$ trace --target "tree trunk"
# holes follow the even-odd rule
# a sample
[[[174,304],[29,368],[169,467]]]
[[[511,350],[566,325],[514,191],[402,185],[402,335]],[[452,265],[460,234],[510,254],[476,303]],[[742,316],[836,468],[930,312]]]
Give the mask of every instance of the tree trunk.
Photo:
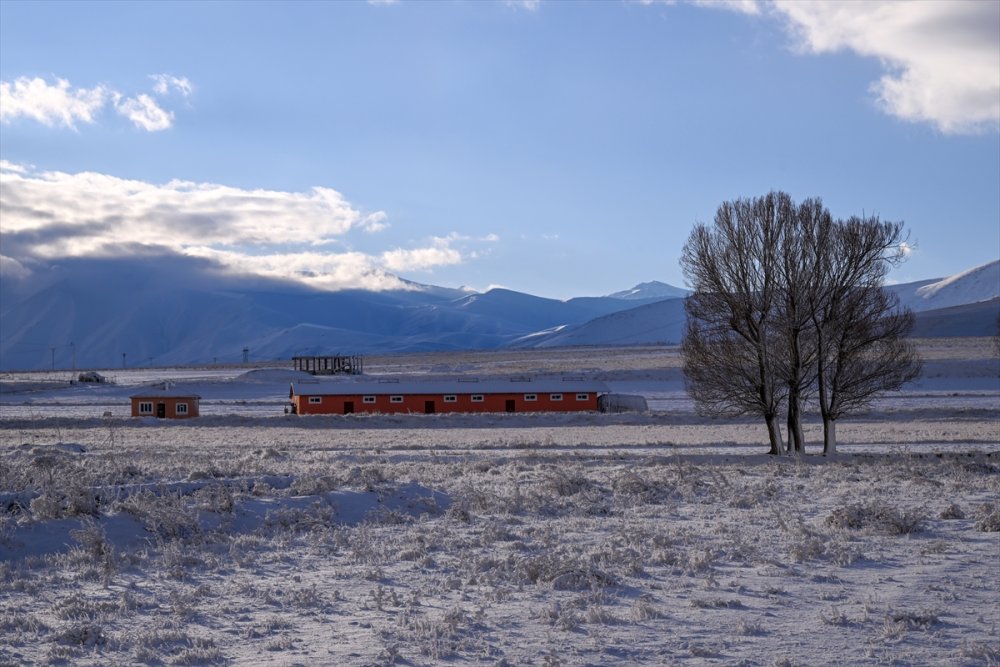
[[[824,439],[823,456],[833,456],[836,452],[836,420],[825,417],[823,426],[824,430]]]
[[[770,443],[770,455],[783,455],[782,440],[777,415],[766,415],[765,419],[767,426]]]
[[[797,391],[790,391],[788,403],[787,424],[787,430],[788,442],[787,451],[790,453],[802,453],[804,450],[804,435],[801,422],[801,407],[799,403]]]

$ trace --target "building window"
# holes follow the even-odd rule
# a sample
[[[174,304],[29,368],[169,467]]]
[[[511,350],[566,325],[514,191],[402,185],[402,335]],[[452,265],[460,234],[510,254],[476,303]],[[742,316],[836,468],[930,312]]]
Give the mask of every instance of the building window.
[[[322,397],[318,396],[310,396],[308,399],[309,404],[321,404],[322,402]]]
[[[552,393],[554,394],[550,394],[550,400],[554,402],[562,401],[563,399],[563,394],[559,393]]]
[[[152,402],[139,402],[139,414],[153,414],[153,406]]]
[[[580,393],[576,394],[576,400],[579,401],[586,401],[590,398],[589,394],[585,393]]]
[[[444,395],[443,399],[445,403],[453,403],[457,402],[457,396],[455,395]]]
[[[479,403],[484,402],[484,395],[480,394],[473,394],[475,395],[471,395],[471,402],[475,402]]]
[[[403,396],[399,395],[392,395],[394,396],[390,396],[390,402],[393,403],[403,403]]]
[[[372,404],[376,403],[376,397],[374,396],[364,396],[363,399],[363,403],[368,404]]]
[[[524,400],[528,402],[535,401],[537,400],[537,395],[535,394],[524,394]]]
[[[175,410],[176,414],[180,415],[184,415],[188,414],[188,403],[176,403]]]

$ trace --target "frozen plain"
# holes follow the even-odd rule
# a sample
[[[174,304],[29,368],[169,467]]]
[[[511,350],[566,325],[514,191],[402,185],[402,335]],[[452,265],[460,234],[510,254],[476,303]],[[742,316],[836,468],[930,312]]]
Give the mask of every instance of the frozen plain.
[[[298,418],[284,414],[288,369],[179,369],[114,372],[119,385],[99,387],[52,385],[44,374],[0,377],[0,494],[6,510],[0,522],[0,664],[568,664],[729,664],[756,665],[886,664],[998,664],[1000,575],[1000,365],[990,339],[923,340],[925,372],[917,382],[840,425],[841,454],[835,458],[769,459],[762,427],[755,421],[699,418],[684,393],[676,349],[637,348],[431,354],[365,359],[369,373],[497,376],[550,372],[600,377],[616,391],[646,395],[652,411],[628,415],[527,415]],[[170,377],[203,396],[203,418],[185,424],[127,419],[127,396],[142,384]],[[819,426],[810,422],[806,436],[819,443]]]

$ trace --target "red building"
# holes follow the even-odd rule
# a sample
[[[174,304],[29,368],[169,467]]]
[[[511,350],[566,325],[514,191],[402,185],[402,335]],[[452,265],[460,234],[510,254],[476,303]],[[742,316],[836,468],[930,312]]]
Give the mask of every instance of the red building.
[[[200,396],[168,390],[151,389],[139,394],[131,395],[131,413],[133,417],[153,417],[175,419],[185,419],[199,416],[199,406]]]
[[[380,413],[386,414],[409,413],[431,414],[436,413],[545,412],[598,411],[598,397],[609,392],[605,383],[575,378],[519,378],[510,380],[494,380],[480,381],[475,379],[410,381],[403,379],[323,381],[319,380],[294,382],[291,386],[290,397],[293,412],[300,415],[323,414]]]

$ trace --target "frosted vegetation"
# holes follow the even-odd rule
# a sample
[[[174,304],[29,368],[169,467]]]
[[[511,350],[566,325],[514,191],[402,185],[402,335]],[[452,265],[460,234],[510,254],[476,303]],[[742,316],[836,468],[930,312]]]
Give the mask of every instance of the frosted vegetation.
[[[1000,382],[991,340],[923,343],[924,377],[841,427],[839,456],[767,457],[767,432],[755,421],[700,419],[678,394],[677,360],[668,349],[635,349],[406,356],[365,362],[373,372],[476,374],[522,373],[527,368],[583,372],[653,398],[654,412],[636,415],[337,417],[290,417],[265,398],[281,386],[282,370],[197,381],[214,414],[183,424],[100,416],[120,390],[88,403],[67,390],[4,392],[0,431],[0,664],[337,664],[483,664],[487,665],[678,664],[790,665],[855,664],[991,665],[1000,662],[997,570],[1000,557]],[[806,437],[818,452],[822,425],[806,422]],[[44,417],[29,412],[46,406],[63,409]],[[246,400],[235,417],[224,410]],[[8,382],[24,388],[31,377]]]

